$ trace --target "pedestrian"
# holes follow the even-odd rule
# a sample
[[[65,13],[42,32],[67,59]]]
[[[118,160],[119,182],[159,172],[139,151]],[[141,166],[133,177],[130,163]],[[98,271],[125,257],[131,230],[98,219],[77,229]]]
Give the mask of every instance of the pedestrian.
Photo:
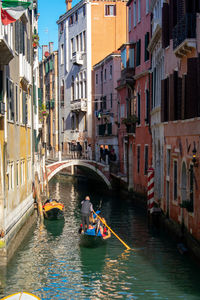
[[[88,159],[91,160],[92,160],[92,151],[91,144],[88,144],[87,151]]]
[[[79,158],[80,159],[82,155],[82,147],[80,143],[81,142],[77,142],[76,151],[77,149],[77,158]]]
[[[90,203],[90,198],[91,197],[87,196],[84,198],[86,199],[81,202],[82,205],[81,210],[82,222],[82,226],[84,233],[86,230],[86,226],[84,225],[87,225],[87,230],[89,227],[89,220],[90,214],[91,214],[93,210],[93,206],[91,202]]]

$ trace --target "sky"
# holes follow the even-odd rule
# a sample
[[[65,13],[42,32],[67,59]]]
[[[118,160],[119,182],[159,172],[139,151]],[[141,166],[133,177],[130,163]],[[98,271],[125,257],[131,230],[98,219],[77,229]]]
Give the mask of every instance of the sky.
[[[58,26],[56,23],[60,16],[66,12],[66,7],[65,0],[38,0],[38,11],[40,15],[38,22],[38,30],[40,39],[39,42],[40,46],[39,51],[39,60],[41,60],[42,49],[41,46],[44,45],[48,45],[49,42],[54,42],[54,50],[57,50],[58,46]],[[72,3],[72,7],[77,4],[80,0],[73,0]]]

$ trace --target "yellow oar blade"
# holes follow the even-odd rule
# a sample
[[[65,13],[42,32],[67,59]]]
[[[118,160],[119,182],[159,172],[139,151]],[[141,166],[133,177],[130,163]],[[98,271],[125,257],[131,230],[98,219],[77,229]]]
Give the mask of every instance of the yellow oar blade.
[[[119,240],[127,249],[128,250],[132,249],[117,235],[106,223],[105,221],[104,223],[104,219],[103,221],[100,216],[94,212],[94,209],[93,212],[102,223],[116,236]]]

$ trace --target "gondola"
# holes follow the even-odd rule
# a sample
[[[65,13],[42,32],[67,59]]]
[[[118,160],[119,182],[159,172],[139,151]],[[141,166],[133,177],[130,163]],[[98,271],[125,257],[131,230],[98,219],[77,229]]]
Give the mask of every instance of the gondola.
[[[104,232],[103,233],[101,229],[100,231],[100,225],[103,225],[98,221],[91,225],[90,225],[89,229],[87,229],[84,233],[82,229],[82,224],[81,224],[79,229],[79,233],[81,237],[81,245],[87,246],[89,247],[93,247],[97,246],[101,244],[105,244],[105,243],[109,237],[110,239],[110,233],[107,237],[108,231]],[[96,211],[96,215],[94,214],[93,213],[93,218],[95,221],[97,215],[101,212],[100,211]]]
[[[48,199],[43,206],[43,210],[44,216],[46,219],[54,220],[61,219],[64,217],[64,205],[56,200],[57,199]]]
[[[18,293],[16,293],[3,298],[1,300],[9,299],[10,300],[41,300],[40,298],[30,293],[22,292]]]

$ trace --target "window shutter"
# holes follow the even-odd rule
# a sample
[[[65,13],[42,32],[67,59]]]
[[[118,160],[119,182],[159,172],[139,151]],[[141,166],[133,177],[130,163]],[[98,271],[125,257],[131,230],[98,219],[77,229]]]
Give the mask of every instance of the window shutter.
[[[185,118],[185,111],[186,95],[186,75],[183,75],[182,80],[182,99],[181,114],[181,119],[184,120]]]
[[[176,114],[176,118],[177,120],[181,120],[181,115],[182,99],[182,78],[178,77],[177,84],[177,99]]]
[[[186,90],[185,115],[186,119],[196,117],[198,116],[198,92],[197,94],[198,89],[197,74],[198,62],[198,58],[189,58],[187,63],[188,71],[186,77]]]
[[[163,122],[167,122],[169,119],[169,78],[165,78],[167,79],[161,81],[161,121]]]
[[[165,80],[161,80],[161,122],[164,122],[165,120],[165,113],[164,109],[165,95]]]
[[[177,21],[177,0],[170,0],[169,5],[169,26],[168,24],[169,28],[169,38],[172,39],[172,35],[173,27],[176,25]]]
[[[149,33],[148,31],[145,35],[145,50],[144,48],[145,53],[144,54],[145,60],[146,62],[149,58],[149,51],[147,49],[149,42]]]
[[[169,46],[169,7],[168,3],[163,3],[162,14],[162,48],[167,48],[165,47]]]
[[[11,87],[11,120],[14,121],[14,112],[15,108],[14,103],[14,85],[12,82]]]

